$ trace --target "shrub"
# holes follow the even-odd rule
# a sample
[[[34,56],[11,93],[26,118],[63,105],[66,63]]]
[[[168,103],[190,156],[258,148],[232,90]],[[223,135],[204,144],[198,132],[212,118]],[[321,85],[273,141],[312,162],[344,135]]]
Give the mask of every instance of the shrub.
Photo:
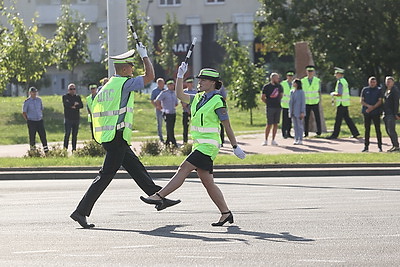
[[[140,156],[148,155],[153,156],[155,156],[160,155],[160,154],[162,150],[161,143],[157,140],[147,140],[141,144],[141,149]]]
[[[181,150],[181,154],[185,156],[189,155],[192,151],[192,144],[190,143],[186,143],[179,149]]]
[[[35,146],[32,147],[28,150],[26,155],[24,155],[25,158],[36,157],[43,157],[45,156],[43,151],[42,149]]]
[[[46,157],[68,157],[68,153],[66,149],[59,144],[54,144],[56,145],[52,145],[50,149],[46,155]]]
[[[92,157],[100,157],[105,155],[105,151],[101,144],[100,144],[93,140],[89,140],[91,141],[85,141],[83,147],[76,150],[77,151],[73,154],[79,157],[91,156]]]

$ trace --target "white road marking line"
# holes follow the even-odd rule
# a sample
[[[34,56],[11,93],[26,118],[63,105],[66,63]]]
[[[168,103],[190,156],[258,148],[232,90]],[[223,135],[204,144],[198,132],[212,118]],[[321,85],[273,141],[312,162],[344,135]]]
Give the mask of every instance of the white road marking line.
[[[113,249],[117,249],[132,248],[143,248],[154,247],[154,245],[136,245],[134,246],[124,246],[112,247]]]
[[[317,262],[332,263],[343,263],[347,261],[342,260],[327,260],[311,259],[305,259],[303,260],[298,260],[301,262]]]
[[[41,253],[46,253],[53,252],[57,252],[57,250],[40,250],[36,251],[17,251],[12,253],[17,254],[26,254]]]
[[[207,259],[224,259],[224,257],[210,256],[176,256],[176,258],[192,258]]]
[[[60,256],[73,257],[103,257],[106,255],[98,254],[64,254]]]

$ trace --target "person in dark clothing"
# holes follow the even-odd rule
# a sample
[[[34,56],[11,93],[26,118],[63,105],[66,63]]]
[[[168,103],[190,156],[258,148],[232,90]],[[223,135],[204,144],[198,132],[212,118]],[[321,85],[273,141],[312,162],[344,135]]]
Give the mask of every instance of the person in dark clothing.
[[[383,103],[384,116],[383,121],[384,119],[386,131],[390,138],[392,143],[392,148],[386,152],[396,152],[400,151],[397,132],[396,131],[396,116],[398,115],[399,103],[399,93],[398,89],[394,84],[394,78],[390,76],[385,78],[386,89],[384,95],[384,105]]]
[[[76,94],[76,87],[74,83],[68,84],[68,93],[62,96],[64,111],[64,124],[65,128],[64,143],[64,149],[68,149],[69,138],[72,132],[72,151],[76,151],[77,137],[79,128],[80,116],[80,109],[84,107],[80,96]]]
[[[276,134],[278,127],[281,111],[281,101],[283,94],[283,89],[280,83],[280,77],[278,73],[272,73],[270,76],[270,82],[263,87],[262,92],[261,100],[266,104],[266,111],[267,123],[265,129],[265,138],[262,144],[264,146],[268,145],[268,139],[271,128],[272,128],[272,138],[271,145],[276,146],[279,144],[275,140]]]
[[[369,85],[368,87],[364,87],[361,92],[361,97],[362,113],[364,117],[365,136],[364,147],[363,152],[369,152],[369,147],[370,131],[371,121],[373,121],[375,128],[377,139],[379,152],[382,152],[382,136],[380,126],[381,107],[383,100],[383,96],[382,91],[377,85],[377,81],[375,77],[370,77],[368,81]]]

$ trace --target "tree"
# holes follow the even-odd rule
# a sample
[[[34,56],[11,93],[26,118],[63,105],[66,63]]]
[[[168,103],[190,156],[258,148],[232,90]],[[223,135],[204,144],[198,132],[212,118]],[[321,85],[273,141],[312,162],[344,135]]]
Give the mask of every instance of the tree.
[[[41,79],[46,70],[46,67],[53,64],[53,57],[51,51],[51,41],[37,33],[37,27],[34,21],[33,26],[27,27],[17,13],[9,12],[4,11],[11,29],[2,32],[2,39],[3,41],[0,62],[0,91],[4,90],[6,84],[12,81],[17,83],[24,84],[26,89],[35,82]]]
[[[220,27],[219,33],[220,37],[217,42],[224,48],[227,56],[221,66],[221,70],[224,83],[230,88],[230,98],[235,101],[235,106],[242,110],[250,111],[250,124],[253,125],[253,120],[252,109],[257,108],[257,96],[262,86],[264,74],[264,70],[255,65],[250,58],[249,47],[241,46],[238,41],[234,39],[234,37],[229,35],[223,27]]]
[[[258,14],[262,19],[258,25],[260,29],[259,33],[263,38],[264,43],[271,49],[276,50],[283,54],[293,54],[293,43],[297,41],[308,41],[319,69],[325,69],[331,76],[333,66],[339,66],[347,69],[346,76],[353,82],[359,84],[365,81],[367,77],[373,75],[380,78],[384,75],[390,74],[399,77],[400,73],[400,48],[397,44],[400,40],[400,19],[394,10],[399,10],[400,4],[399,0],[383,0],[379,1],[367,0],[354,0],[350,1],[344,0],[299,0],[295,1],[275,0],[261,0],[262,6]]]
[[[175,14],[172,19],[168,12],[166,15],[166,23],[162,27],[162,37],[158,43],[159,49],[156,53],[156,60],[163,68],[166,71],[167,77],[172,77],[176,68],[178,61],[178,57],[174,54],[173,47],[176,43],[178,38],[178,24]]]
[[[77,66],[85,63],[89,58],[88,45],[87,47],[88,39],[87,34],[88,32],[89,24],[85,23],[83,17],[75,10],[71,9],[69,0],[65,0],[61,6],[61,15],[57,20],[57,28],[54,40],[54,53],[57,59],[56,64],[58,69],[71,71],[71,81],[73,78],[74,70]]]
[[[154,49],[152,43],[153,45],[152,39],[151,41],[150,34],[152,29],[148,22],[148,17],[140,10],[139,5],[140,0],[127,0],[128,13],[128,17],[131,21],[140,41],[147,48],[149,56]],[[136,40],[132,36],[130,29],[128,29],[128,45],[131,49],[136,47]],[[142,66],[142,62],[140,57],[136,56],[134,61],[135,66]],[[134,68],[134,76],[139,75],[143,73],[143,69]]]

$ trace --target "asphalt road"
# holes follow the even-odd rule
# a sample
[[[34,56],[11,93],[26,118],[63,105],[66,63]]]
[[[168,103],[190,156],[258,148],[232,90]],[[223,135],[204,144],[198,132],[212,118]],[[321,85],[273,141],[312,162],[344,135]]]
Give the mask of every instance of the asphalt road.
[[[79,180],[0,181],[0,266],[185,266],[373,266],[398,266],[400,262],[400,176],[366,177],[344,177],[234,178],[216,179],[222,190],[234,215],[235,223],[229,226],[216,228],[209,225],[218,219],[220,215],[197,179],[188,179],[181,189],[170,196],[181,199],[182,203],[172,208],[159,212],[139,200],[141,192],[132,180],[120,179],[114,180],[98,201],[88,222],[96,223],[96,228],[89,230],[82,229],[68,217],[82,196],[91,181]],[[165,184],[166,180],[156,180],[160,184]]]

